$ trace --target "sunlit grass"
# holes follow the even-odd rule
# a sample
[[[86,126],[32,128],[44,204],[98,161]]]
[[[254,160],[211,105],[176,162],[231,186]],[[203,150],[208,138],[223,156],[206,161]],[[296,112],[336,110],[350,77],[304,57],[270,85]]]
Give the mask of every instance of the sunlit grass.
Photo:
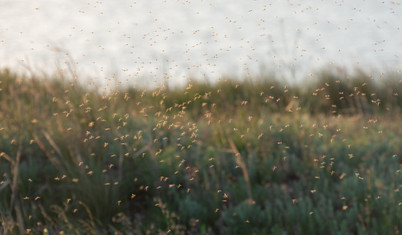
[[[391,76],[380,81],[364,74],[348,78],[325,72],[318,79],[307,84],[283,84],[273,78],[237,82],[231,79],[213,84],[194,82],[183,88],[172,89],[160,88],[146,91],[139,89],[120,89],[105,95],[70,81],[21,77],[6,70],[0,73],[0,172],[0,209],[1,233],[42,233],[45,228],[52,234],[82,234],[117,233],[150,234],[171,232],[175,234],[193,233],[198,234],[324,234],[370,233],[389,234],[399,233],[402,224],[401,167],[402,131],[401,127],[402,88],[401,77]]]

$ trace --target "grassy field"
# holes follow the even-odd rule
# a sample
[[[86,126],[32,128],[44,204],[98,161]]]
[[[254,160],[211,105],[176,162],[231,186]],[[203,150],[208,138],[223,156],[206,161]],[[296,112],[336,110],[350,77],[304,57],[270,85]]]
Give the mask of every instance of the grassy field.
[[[402,76],[389,74],[380,79],[361,73],[351,77],[325,71],[307,83],[286,85],[272,78],[238,81],[229,79],[212,84],[193,82],[182,88],[161,87],[149,90],[121,88],[105,95],[68,79],[23,77],[4,69],[0,74],[0,234],[46,234],[87,234],[366,234],[399,234],[402,229],[402,117]]]

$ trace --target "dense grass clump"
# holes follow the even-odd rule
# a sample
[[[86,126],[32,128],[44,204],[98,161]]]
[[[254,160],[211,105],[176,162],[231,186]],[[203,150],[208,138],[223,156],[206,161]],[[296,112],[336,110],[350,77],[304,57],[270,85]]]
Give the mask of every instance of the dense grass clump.
[[[0,234],[39,234],[46,229],[52,234],[152,234],[159,233],[190,234],[398,234],[402,227],[402,181],[401,166],[402,141],[401,136],[402,78],[395,76],[377,79],[362,73],[350,78],[327,72],[306,84],[284,84],[274,79],[260,79],[237,82],[230,79],[212,84],[193,82],[184,88],[120,89],[105,95],[70,81],[19,76],[7,70],[2,70],[0,77]]]

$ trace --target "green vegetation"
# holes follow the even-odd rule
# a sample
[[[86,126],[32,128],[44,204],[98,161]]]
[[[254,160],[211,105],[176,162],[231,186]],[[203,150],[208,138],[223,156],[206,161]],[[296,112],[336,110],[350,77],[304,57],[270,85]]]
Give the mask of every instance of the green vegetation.
[[[402,228],[402,137],[402,81],[400,76],[390,75],[380,79],[363,74],[350,78],[327,72],[306,84],[286,85],[272,78],[237,82],[230,79],[213,84],[194,82],[184,88],[168,89],[163,87],[151,90],[131,89],[120,89],[105,95],[67,80],[23,77],[4,69],[0,74],[0,234],[42,234],[46,228],[49,234],[194,234],[398,234]]]

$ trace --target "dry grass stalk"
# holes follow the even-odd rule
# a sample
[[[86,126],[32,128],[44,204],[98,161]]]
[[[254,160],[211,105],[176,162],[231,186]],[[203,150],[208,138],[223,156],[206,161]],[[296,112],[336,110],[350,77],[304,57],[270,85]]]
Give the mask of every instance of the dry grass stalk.
[[[47,149],[45,145],[35,133],[34,136],[33,135],[35,141],[39,146],[42,151],[43,151],[50,161],[60,172],[64,173],[64,171],[62,165],[58,159],[50,154],[50,153]],[[60,153],[61,155],[61,152]]]
[[[244,161],[243,160],[241,155],[234,143],[232,139],[229,136],[228,140],[234,154],[235,154],[236,160],[237,165],[239,165],[241,169],[246,183],[247,189],[247,191],[249,199],[253,200],[251,189],[251,186],[248,172],[247,167]]]

